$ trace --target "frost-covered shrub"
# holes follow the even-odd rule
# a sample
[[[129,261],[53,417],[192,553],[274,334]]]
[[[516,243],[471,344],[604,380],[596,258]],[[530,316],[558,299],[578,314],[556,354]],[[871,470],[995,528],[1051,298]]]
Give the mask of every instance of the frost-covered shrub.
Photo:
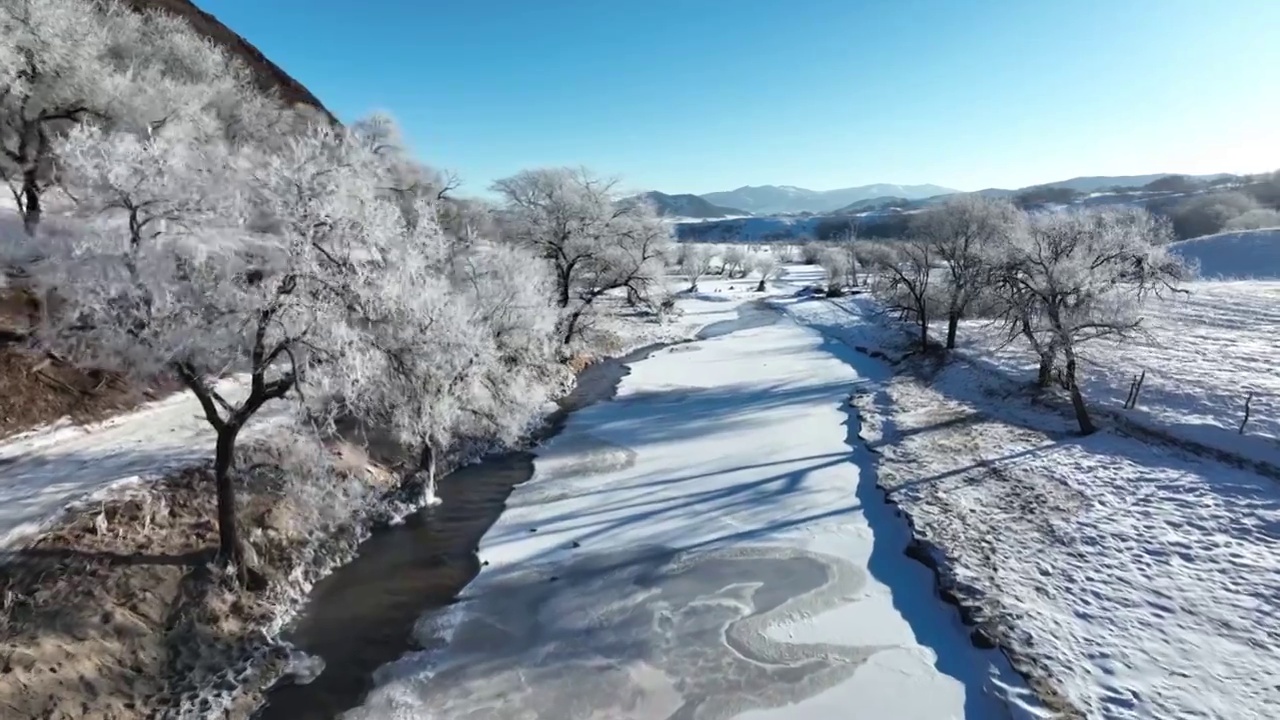
[[[505,237],[534,251],[550,266],[556,306],[561,309],[560,329],[561,343],[569,346],[590,320],[597,300],[614,290],[625,290],[633,302],[660,284],[672,239],[671,228],[648,203],[614,201],[615,182],[598,178],[587,171],[564,168],[545,168],[523,172],[496,182],[492,188],[504,200],[499,219]]]
[[[682,274],[689,283],[688,292],[698,292],[698,281],[710,272],[715,257],[711,246],[699,243],[685,243],[679,245],[679,255],[678,264]]]
[[[759,281],[755,289],[758,292],[764,292],[767,288],[767,282],[773,278],[779,272],[780,266],[777,259],[771,253],[758,253],[753,255],[749,263],[751,271],[756,273],[759,277]]]
[[[797,263],[799,259],[799,250],[795,245],[789,244],[777,244],[772,246],[772,252],[779,262],[785,264]]]
[[[744,246],[736,244],[729,244],[722,247],[719,251],[719,257],[721,265],[721,273],[732,279],[745,275],[747,271],[748,251]]]
[[[1239,231],[1280,227],[1280,211],[1268,208],[1261,208],[1250,210],[1228,221],[1224,226],[1224,230],[1231,231]]]
[[[825,246],[814,241],[802,243],[799,247],[799,254],[800,262],[809,265],[814,265],[820,263]]]

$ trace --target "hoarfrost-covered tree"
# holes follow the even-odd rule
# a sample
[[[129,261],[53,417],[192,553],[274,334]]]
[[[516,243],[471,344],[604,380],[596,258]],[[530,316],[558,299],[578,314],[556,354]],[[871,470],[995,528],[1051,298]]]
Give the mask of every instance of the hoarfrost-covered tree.
[[[818,264],[825,272],[829,296],[837,296],[843,294],[846,288],[856,286],[856,261],[851,251],[852,245],[845,246],[837,244],[833,244],[822,249],[818,259]]]
[[[99,13],[93,4],[82,0],[3,0],[0,4],[0,86],[0,175],[7,183],[17,203],[27,234],[34,234],[43,213],[42,195],[54,178],[52,143],[59,132],[91,115],[102,112],[109,99],[111,69],[107,59],[118,9],[112,14]]]
[[[442,246],[437,253],[421,251],[425,247],[444,245],[444,237],[427,208],[418,208],[418,222],[409,238],[387,256],[376,277],[383,289],[376,309],[366,314],[383,369],[370,374],[363,381],[368,387],[357,392],[345,391],[349,405],[360,417],[390,432],[397,441],[415,450],[418,462],[413,471],[424,473],[427,504],[436,503],[435,476],[439,455],[454,442],[460,416],[479,384],[481,366],[491,355],[484,326],[473,321],[475,314],[467,296],[455,293],[443,266],[448,257]]]
[[[1011,332],[1026,336],[1040,352],[1061,353],[1064,359],[1064,378],[1082,434],[1095,431],[1079,386],[1079,347],[1104,337],[1121,342],[1138,332],[1143,320],[1143,301],[1150,295],[1173,289],[1192,272],[1177,255],[1169,252],[1165,246],[1173,234],[1168,222],[1137,208],[1108,208],[1089,210],[1075,209],[1032,215],[1027,231],[1015,234],[1006,249],[998,271],[999,284],[1011,321]]]
[[[609,223],[623,210],[615,207],[609,196],[613,183],[596,178],[584,170],[551,168],[525,171],[495,183],[493,189],[505,202],[505,230],[516,240],[534,249],[551,264],[555,282],[555,301],[560,308],[567,308],[572,300],[573,289],[586,265],[595,260],[604,249]]]
[[[991,199],[975,194],[960,195],[938,207],[926,210],[913,217],[909,229],[914,239],[928,245],[932,254],[945,269],[945,311],[948,321],[945,348],[954,350],[959,322],[966,314],[975,297],[989,284],[991,273],[991,253],[1014,233],[1024,216],[1016,207],[1003,199]]]
[[[43,214],[45,191],[65,174],[56,151],[60,136],[86,122],[115,131],[128,131],[145,135],[175,118],[208,114],[221,132],[232,133],[245,124],[243,114],[266,104],[250,90],[251,78],[247,69],[208,39],[201,37],[181,18],[159,11],[137,13],[112,0],[5,0],[0,3],[0,56],[17,60],[0,71],[0,171],[18,203],[28,234],[34,234]]]
[[[761,252],[754,255],[750,262],[750,269],[759,275],[759,281],[755,289],[756,292],[765,292],[767,289],[767,282],[773,278],[778,272],[780,268],[777,258],[771,253],[767,252]]]
[[[929,336],[928,330],[933,311],[930,285],[935,258],[930,244],[917,240],[908,240],[898,243],[874,245],[865,250],[876,270],[881,273],[884,280],[882,292],[890,308],[896,310],[905,318],[910,318],[919,328],[921,350],[927,349]]]
[[[398,442],[414,449],[417,460],[412,472],[423,475],[427,503],[437,503],[436,478],[439,460],[461,437],[474,436],[490,437],[507,444],[524,432],[551,392],[554,360],[550,350],[556,315],[545,293],[548,286],[537,277],[538,259],[515,247],[476,244],[459,254],[447,247],[452,241],[435,222],[433,207],[422,201],[414,214],[420,219],[401,241],[388,246],[373,280],[382,288],[378,305],[366,317],[381,369],[361,379],[367,388],[341,392],[352,399],[345,406],[366,421],[387,429]]]
[[[397,121],[389,113],[377,112],[352,124],[352,133],[379,161],[381,172],[380,188],[395,199],[408,224],[418,221],[414,214],[421,201],[429,201],[433,208],[460,184],[455,175],[437,171],[416,160],[410,151]]]
[[[693,293],[698,292],[698,282],[701,278],[710,273],[714,258],[714,254],[710,246],[698,243],[681,243],[679,247],[677,263],[683,275],[689,282],[688,292]]]
[[[137,237],[125,213],[108,214],[75,241],[51,248],[40,275],[66,299],[67,307],[45,330],[49,344],[83,363],[149,377],[163,370],[172,371],[195,396],[217,437],[214,462],[221,558],[244,569],[244,555],[237,528],[233,471],[239,434],[265,404],[290,396],[301,397],[307,388],[362,387],[360,380],[375,365],[362,317],[379,303],[380,289],[367,275],[381,239],[396,234],[401,222],[396,207],[380,200],[355,145],[330,128],[316,127],[288,141],[285,153],[253,158],[251,167],[230,161],[231,170],[249,174],[215,181],[253,189],[256,193],[220,210],[215,220],[188,225],[167,220],[164,234]],[[139,165],[117,168],[111,187],[146,187],[146,183],[126,175],[151,173],[157,154],[141,152]],[[224,397],[215,381],[222,375],[246,372],[249,386],[235,397]],[[248,218],[263,216],[271,220],[252,232],[244,229]],[[213,183],[216,176],[195,172],[190,177]],[[177,164],[188,160],[182,155],[170,158]]]
[[[558,311],[551,301],[552,279],[544,264],[527,248],[486,240],[471,245],[466,253],[455,261],[454,282],[474,310],[474,322],[486,328],[491,354],[481,368],[479,391],[471,398],[463,418],[465,431],[469,435],[492,437],[502,444],[510,444],[527,432],[551,396],[567,390],[572,381],[566,367],[556,359]]]
[[[80,201],[76,210],[82,215],[118,214],[125,222],[131,251],[122,258],[132,268],[132,257],[145,250],[145,244],[156,241],[166,232],[190,233],[195,227],[216,221],[218,213],[234,211],[238,189],[228,148],[218,135],[213,119],[196,117],[174,120],[143,135],[127,132],[107,132],[98,126],[82,125],[72,129],[56,145],[68,186]]]
[[[746,265],[748,258],[748,251],[744,246],[736,244],[727,244],[720,250],[720,259],[723,274],[732,279],[745,275],[747,271]]]
[[[599,179],[584,169],[551,168],[525,171],[495,183],[493,189],[503,198],[502,226],[509,237],[539,253],[552,268],[555,303],[562,309],[561,336],[563,345],[574,340],[597,299],[612,290],[626,288],[632,292],[641,292],[662,277],[663,259],[671,241],[670,228],[657,216],[650,204],[614,201],[611,196],[616,183]]]
[[[654,295],[663,291],[662,281],[665,271],[665,259],[672,241],[670,227],[659,218],[649,204],[633,204],[611,219],[598,251],[582,265],[573,292],[573,301],[561,319],[561,340],[566,346],[575,339],[590,320],[596,301],[611,291],[618,289],[625,290],[627,300],[633,305],[657,305],[663,299]]]

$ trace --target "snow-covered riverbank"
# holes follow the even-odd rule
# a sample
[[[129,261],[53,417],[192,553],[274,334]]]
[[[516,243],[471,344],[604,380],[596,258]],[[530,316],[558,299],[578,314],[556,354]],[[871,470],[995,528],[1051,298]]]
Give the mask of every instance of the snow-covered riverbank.
[[[1029,694],[998,652],[974,649],[954,610],[934,597],[931,572],[902,554],[909,540],[906,525],[882,500],[869,456],[856,449],[857,422],[846,403],[863,378],[854,352],[782,317],[766,324],[726,303],[700,311],[725,324],[708,339],[662,351],[633,366],[615,400],[575,413],[564,433],[539,453],[535,478],[515,491],[508,509],[481,542],[480,555],[488,566],[449,611],[425,615],[416,634],[427,650],[406,657],[379,672],[380,687],[350,717],[359,719],[484,717],[631,718],[846,718],[854,706],[871,718],[1009,717]]]
[[[864,419],[863,437],[878,453],[879,482],[910,517],[925,548],[942,567],[949,587],[987,635],[1009,651],[1045,694],[1077,716],[1093,718],[1275,718],[1280,707],[1280,616],[1275,611],[1280,585],[1280,488],[1272,478],[1189,453],[1175,445],[1147,442],[1107,430],[1081,439],[1068,413],[1037,405],[984,364],[955,361],[945,364],[910,365],[855,399]],[[882,327],[871,299],[797,301],[787,309],[798,320],[849,346],[904,353],[896,328]]]

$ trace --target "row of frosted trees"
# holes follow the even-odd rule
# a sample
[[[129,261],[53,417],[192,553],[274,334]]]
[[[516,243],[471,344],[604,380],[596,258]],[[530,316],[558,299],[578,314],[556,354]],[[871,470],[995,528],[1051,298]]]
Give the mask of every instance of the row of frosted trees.
[[[35,341],[73,363],[145,379],[173,375],[196,397],[216,438],[215,469],[221,558],[241,566],[244,557],[234,512],[236,444],[246,425],[267,405],[291,402],[306,429],[322,434],[347,418],[385,429],[412,452],[433,489],[436,460],[462,436],[510,442],[526,431],[548,398],[565,385],[564,355],[581,339],[600,297],[623,290],[634,305],[657,302],[669,231],[646,205],[614,202],[612,185],[580,170],[529,170],[495,184],[499,206],[449,198],[454,181],[413,160],[389,117],[378,115],[344,128],[317,112],[287,107],[255,87],[250,71],[180,20],[162,13],[139,14],[106,0],[0,0],[0,173],[12,192],[23,227],[0,238],[7,283],[20,283],[43,300]]]
[[[931,347],[931,326],[935,319],[946,322],[944,350],[955,349],[961,320],[978,317],[1000,324],[1009,342],[1022,342],[1038,359],[1037,385],[1048,388],[1056,379],[1069,394],[1082,433],[1092,433],[1095,429],[1080,390],[1080,347],[1101,338],[1124,341],[1140,334],[1149,297],[1173,291],[1196,272],[1167,247],[1174,238],[1169,222],[1137,207],[1069,208],[1028,213],[1005,201],[971,193],[913,216],[905,239],[890,243],[852,242],[830,246],[818,256],[831,283],[844,286],[857,283],[859,265],[864,279],[889,307],[917,326],[920,347]]]

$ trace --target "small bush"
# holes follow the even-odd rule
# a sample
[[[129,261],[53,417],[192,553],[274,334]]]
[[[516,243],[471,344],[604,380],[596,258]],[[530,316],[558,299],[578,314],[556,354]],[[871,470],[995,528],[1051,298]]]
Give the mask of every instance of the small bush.
[[[1212,234],[1222,231],[1230,221],[1259,208],[1258,202],[1248,195],[1238,192],[1224,192],[1193,198],[1175,208],[1171,217],[1176,235],[1180,240]]]
[[[1238,231],[1280,227],[1280,211],[1268,208],[1251,210],[1232,219],[1225,224],[1224,229],[1230,231]]]
[[[801,262],[808,265],[819,264],[822,258],[825,247],[817,242],[806,242],[801,245],[799,250]]]

